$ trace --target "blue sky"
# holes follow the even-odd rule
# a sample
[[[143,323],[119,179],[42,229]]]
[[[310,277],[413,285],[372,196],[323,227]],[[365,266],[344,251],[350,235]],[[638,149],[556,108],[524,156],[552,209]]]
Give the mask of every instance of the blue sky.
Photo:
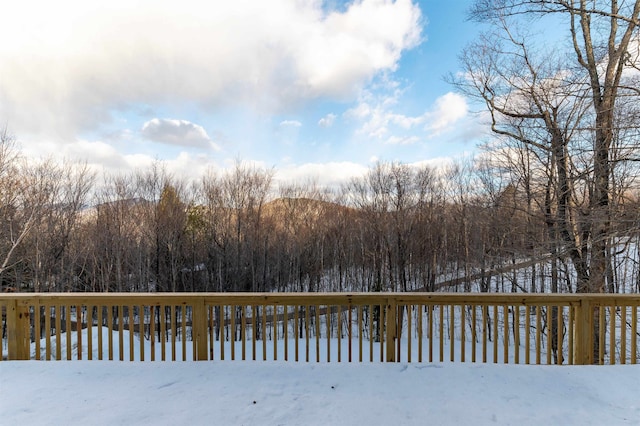
[[[147,166],[156,159],[164,160],[171,171],[187,179],[199,176],[208,168],[223,169],[240,160],[276,170],[279,181],[315,179],[322,183],[337,182],[362,173],[377,160],[440,164],[473,151],[484,131],[473,111],[478,109],[443,81],[443,77],[458,70],[457,54],[478,33],[474,23],[466,21],[466,11],[472,0],[439,1],[381,0],[339,1],[299,0],[176,1],[162,0],[115,0],[98,7],[93,2],[25,0],[4,7],[0,23],[0,119],[18,139],[27,155],[86,160],[97,171],[124,172]]]

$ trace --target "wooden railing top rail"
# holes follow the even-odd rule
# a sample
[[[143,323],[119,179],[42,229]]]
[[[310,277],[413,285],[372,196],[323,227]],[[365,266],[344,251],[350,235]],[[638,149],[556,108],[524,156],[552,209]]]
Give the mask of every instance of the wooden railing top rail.
[[[583,302],[594,302],[609,305],[640,305],[640,294],[575,293],[569,294],[545,293],[410,293],[381,292],[379,293],[22,293],[0,294],[0,302],[14,300],[20,303],[54,304],[57,300],[79,304],[91,303],[116,304],[124,301],[152,304],[169,302],[187,304],[203,300],[208,304],[239,304],[302,305],[311,304],[315,305],[334,304],[384,304],[391,300],[398,304],[421,304],[436,303],[459,304],[500,304],[523,305],[552,304],[579,304]]]

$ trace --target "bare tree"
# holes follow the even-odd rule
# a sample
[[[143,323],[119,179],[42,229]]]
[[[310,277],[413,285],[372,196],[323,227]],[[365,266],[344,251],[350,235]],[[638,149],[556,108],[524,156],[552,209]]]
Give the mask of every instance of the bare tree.
[[[508,0],[502,1],[478,0],[470,11],[473,19],[492,23],[513,48],[504,50],[494,37],[486,37],[481,44],[475,46],[475,52],[481,52],[478,59],[472,59],[470,48],[462,57],[471,76],[471,87],[483,98],[492,114],[492,128],[496,133],[523,140],[517,131],[506,131],[500,126],[509,118],[513,129],[520,130],[523,122],[533,120],[540,121],[546,134],[542,140],[549,140],[557,174],[559,219],[564,222],[559,229],[565,241],[571,244],[570,253],[579,276],[578,291],[605,291],[607,268],[607,242],[610,236],[611,222],[610,203],[611,199],[612,149],[616,132],[621,123],[616,119],[620,98],[639,97],[638,89],[627,81],[628,70],[638,69],[637,52],[632,49],[638,39],[640,0],[630,1],[604,0],[589,1],[585,0]],[[579,236],[571,232],[569,205],[572,197],[569,144],[579,138],[578,131],[586,132],[587,150],[591,153],[589,163],[591,178],[587,204],[589,223],[584,235],[590,240],[588,261],[584,251],[586,242],[577,240]],[[522,38],[515,35],[515,20],[528,17],[544,18],[556,17],[566,22],[568,43],[561,52],[565,61],[553,59],[546,62],[561,65],[551,72],[532,53],[534,42],[532,37]],[[502,88],[495,86],[496,80],[502,81]],[[546,90],[551,80],[555,89]],[[528,143],[535,142],[529,137],[525,137]],[[514,101],[520,108],[513,108]]]
[[[21,182],[19,163],[20,155],[14,138],[5,127],[0,134],[0,224],[2,228],[2,235],[4,236],[0,242],[0,277],[3,285],[9,286],[10,281],[6,280],[3,275],[11,268],[16,250],[30,231],[36,219],[37,212],[33,209],[29,212],[21,211],[21,203],[25,202],[24,197],[24,188]]]

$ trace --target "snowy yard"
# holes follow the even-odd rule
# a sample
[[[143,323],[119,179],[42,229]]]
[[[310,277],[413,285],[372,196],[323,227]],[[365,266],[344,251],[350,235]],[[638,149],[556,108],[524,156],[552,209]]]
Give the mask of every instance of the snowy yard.
[[[405,425],[482,425],[486,424],[517,425],[597,425],[640,424],[640,398],[638,394],[640,366],[535,366],[480,364],[358,364],[231,361],[215,362],[160,362],[150,363],[105,361],[41,362],[18,361],[0,363],[0,423],[7,425],[61,425],[65,424],[126,425],[369,425],[382,424]]]

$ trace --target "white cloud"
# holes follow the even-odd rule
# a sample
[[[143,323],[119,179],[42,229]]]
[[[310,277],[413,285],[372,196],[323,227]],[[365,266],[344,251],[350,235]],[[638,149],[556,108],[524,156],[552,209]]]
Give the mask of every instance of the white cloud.
[[[68,0],[20,0],[3,9],[0,20],[0,73],[0,115],[17,134],[45,134],[62,140],[77,137],[78,132],[95,130],[110,123],[114,110],[124,111],[136,104],[157,105],[193,103],[214,109],[234,103],[271,111],[319,97],[351,99],[379,73],[396,69],[401,53],[421,42],[421,12],[410,0],[358,0],[339,11],[325,11],[323,2],[316,0],[292,1],[288,0],[215,2],[202,0],[157,0],[93,2]]]
[[[46,142],[30,143],[24,152],[27,157],[36,160],[46,158],[61,163],[65,161],[86,163],[89,168],[94,171],[100,183],[104,175],[124,174],[147,169],[160,160],[168,171],[178,178],[188,181],[200,179],[208,168],[215,163],[215,158],[205,153],[194,154],[180,151],[177,155],[159,160],[157,156],[141,153],[124,154],[109,144],[101,141],[78,140],[61,146],[52,142]]]
[[[390,136],[385,142],[386,144],[395,145],[408,145],[416,143],[420,141],[420,138],[416,136]]]
[[[394,90],[393,94],[384,96],[376,97],[371,93],[367,91],[363,92],[361,101],[355,107],[350,109],[345,112],[345,117],[363,122],[357,133],[369,137],[377,139],[382,139],[387,138],[387,143],[398,143],[398,136],[388,136],[398,128],[401,130],[409,130],[415,126],[425,122],[426,114],[415,116],[410,116],[394,112],[393,108],[398,104],[399,97],[403,94],[400,90]]]
[[[54,142],[48,141],[35,142],[31,141],[25,145],[24,152],[27,157],[37,159],[50,158],[61,163],[66,160],[73,161],[83,161],[96,170],[106,168],[116,170],[128,167],[125,157],[116,150],[113,146],[101,141],[79,140],[60,146]]]
[[[210,157],[204,154],[198,154],[194,155],[186,152],[180,152],[177,157],[164,161],[167,167],[167,170],[179,178],[183,178],[189,181],[199,181],[202,177],[206,175],[207,170],[211,168],[213,161]]]
[[[336,187],[343,183],[348,182],[351,178],[362,176],[367,172],[368,168],[360,164],[345,161],[343,162],[315,163],[307,163],[299,165],[292,164],[276,170],[275,181],[283,183],[298,182],[303,182],[312,179],[321,186],[326,187]]]
[[[302,125],[303,124],[299,121],[295,120],[284,120],[279,123],[279,126],[282,127],[300,128]]]
[[[470,139],[477,135],[478,131],[476,120],[469,119],[467,100],[460,95],[450,92],[438,97],[430,109],[418,115],[405,114],[395,111],[402,105],[401,98],[404,92],[395,85],[389,84],[392,94],[374,94],[368,90],[363,91],[358,104],[344,113],[344,117],[360,124],[355,132],[356,136],[363,136],[368,139],[385,145],[409,145],[416,144],[423,140],[456,130],[456,135],[464,134]],[[466,126],[459,126],[462,121]]]
[[[446,169],[456,162],[461,160],[464,156],[455,156],[451,157],[438,157],[411,163],[407,164],[411,167],[417,169],[425,168],[430,168],[440,174],[445,173]]]
[[[155,118],[144,123],[141,130],[142,136],[152,141],[170,145],[205,148],[212,147],[217,149],[217,147],[210,139],[207,133],[203,127],[185,120],[165,119]]]
[[[318,126],[325,128],[331,127],[335,121],[336,117],[337,119],[337,114],[329,113],[318,121]]]
[[[426,115],[427,122],[425,129],[433,136],[437,135],[452,128],[453,124],[467,115],[468,111],[468,106],[466,100],[463,96],[450,92],[436,99],[433,110]]]

